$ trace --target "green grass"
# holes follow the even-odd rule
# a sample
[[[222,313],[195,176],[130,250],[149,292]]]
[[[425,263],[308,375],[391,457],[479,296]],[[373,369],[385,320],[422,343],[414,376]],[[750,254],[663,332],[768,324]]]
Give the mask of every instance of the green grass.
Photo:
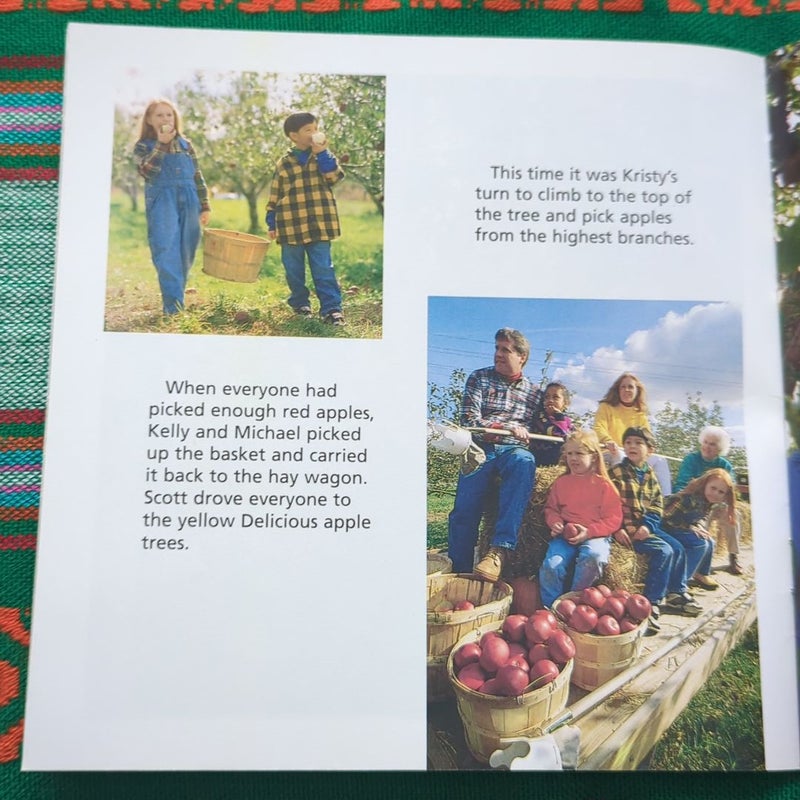
[[[762,720],[757,625],[752,625],[675,722],[661,738],[641,768],[655,770],[716,771],[751,770],[761,771],[765,769]]]
[[[106,294],[106,330],[119,331],[276,336],[292,336],[352,338],[380,338],[382,334],[382,250],[383,220],[368,200],[339,200],[343,237],[332,244],[333,258],[344,299],[343,307],[347,320],[347,327],[335,328],[324,324],[315,317],[307,319],[297,318],[286,303],[288,291],[280,258],[280,247],[274,244],[269,247],[257,280],[253,283],[241,283],[217,279],[202,272],[203,256],[201,243],[187,286],[186,307],[183,313],[167,318],[162,315],[159,289],[147,242],[146,222],[143,210],[132,211],[128,199],[114,192],[111,205]],[[210,227],[247,232],[249,217],[245,200],[213,200]]]

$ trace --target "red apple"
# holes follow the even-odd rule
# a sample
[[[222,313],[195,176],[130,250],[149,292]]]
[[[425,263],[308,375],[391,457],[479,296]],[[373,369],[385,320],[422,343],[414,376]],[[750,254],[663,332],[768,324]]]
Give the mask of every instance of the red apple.
[[[605,601],[605,597],[601,591],[596,587],[587,587],[581,592],[580,599],[581,603],[590,606],[596,610],[599,610],[603,605]]]
[[[552,635],[547,645],[551,655],[551,660],[560,665],[566,664],[569,660],[575,656],[576,649],[574,643],[567,633],[561,630],[557,630]]]
[[[510,656],[509,644],[499,636],[490,637],[484,636],[481,641],[481,655],[479,659],[480,664],[488,673],[494,673],[507,662]]]
[[[510,657],[511,658],[518,655],[522,655],[523,657],[527,657],[529,647],[526,647],[524,643],[514,642],[509,643]]]
[[[529,673],[516,665],[506,664],[499,669],[495,678],[502,694],[508,696],[517,696],[523,693],[529,682]]]
[[[479,691],[484,694],[488,694],[498,696],[502,696],[503,692],[502,689],[502,685],[498,682],[496,677],[488,679],[480,688]]]
[[[475,607],[471,601],[464,599],[456,602],[453,607],[453,610],[456,611],[473,610]]]
[[[617,621],[621,620],[625,613],[625,603],[621,598],[609,596],[607,597],[603,606],[599,612],[599,616],[609,615],[614,617]]]
[[[546,659],[552,661],[548,644],[538,643],[533,645],[532,645],[528,652],[527,657],[530,665],[532,665],[539,661]]]
[[[506,665],[513,665],[519,667],[527,672],[530,670],[530,665],[528,661],[526,656],[521,654],[517,654],[515,655],[511,655]]]
[[[616,589],[612,591],[611,596],[619,598],[625,601],[630,597],[631,593],[624,589]]]
[[[569,619],[575,608],[576,604],[574,601],[568,598],[561,599],[557,606],[556,611],[557,615],[565,622],[568,623]]]
[[[503,621],[502,630],[507,641],[517,643],[522,642],[525,637],[525,628],[528,618],[521,614],[512,614]]]
[[[455,652],[453,656],[453,664],[457,672],[468,664],[478,662],[481,654],[481,650],[480,645],[476,642],[472,642],[464,645]]]
[[[651,612],[652,608],[648,599],[640,594],[632,594],[626,602],[626,610],[629,616],[636,620],[644,620],[648,618]]]
[[[522,577],[518,577],[509,581],[513,591],[512,598],[511,613],[528,616],[541,606],[541,602],[538,584],[534,581],[528,578]]]
[[[530,616],[527,621],[524,628],[525,636],[529,644],[541,643],[546,642],[553,632],[557,627],[557,622],[551,621],[550,616],[554,620],[556,619],[548,611],[549,617],[544,615],[536,613]]]
[[[550,660],[542,660],[531,666],[530,678],[531,684],[534,684],[533,688],[539,688],[555,680],[559,674],[559,669],[556,663]]]
[[[458,680],[466,687],[477,691],[487,679],[486,673],[477,662],[473,662],[462,668],[457,674]]]
[[[618,635],[620,632],[620,626],[618,621],[611,615],[606,615],[599,618],[593,632],[598,635],[607,636]]]
[[[593,630],[598,621],[597,611],[591,606],[584,604],[578,604],[570,618],[570,627],[579,632],[583,633],[587,633]]]
[[[626,633],[637,629],[642,622],[634,620],[627,616],[625,616],[619,621],[620,633]]]
[[[595,587],[606,597],[611,596],[612,590],[607,585],[603,584],[599,584]]]

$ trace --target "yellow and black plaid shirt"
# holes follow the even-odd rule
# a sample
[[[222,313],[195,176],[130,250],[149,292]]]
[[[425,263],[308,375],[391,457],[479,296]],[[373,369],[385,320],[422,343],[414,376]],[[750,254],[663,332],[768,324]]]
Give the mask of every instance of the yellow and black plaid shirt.
[[[274,211],[278,244],[307,244],[320,241],[329,241],[341,235],[337,206],[332,189],[333,185],[344,177],[344,172],[338,167],[333,171],[324,175],[320,170],[316,157],[312,154],[305,164],[301,164],[294,152],[290,151],[278,162],[272,182],[267,208],[267,212]]]

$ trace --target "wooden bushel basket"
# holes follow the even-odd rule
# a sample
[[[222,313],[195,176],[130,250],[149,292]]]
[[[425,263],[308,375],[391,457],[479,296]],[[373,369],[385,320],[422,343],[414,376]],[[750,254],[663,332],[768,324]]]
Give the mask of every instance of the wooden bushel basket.
[[[220,229],[206,228],[203,235],[204,249],[203,272],[217,278],[238,282],[256,282],[269,244],[269,240],[250,234]]]
[[[428,608],[443,600],[454,603],[460,600],[469,600],[476,607],[470,610],[437,612],[429,610],[427,614],[427,664],[428,702],[435,702],[452,697],[452,692],[446,670],[447,658],[455,643],[468,632],[482,625],[497,622],[501,623],[509,613],[512,599],[512,588],[502,580],[492,583],[477,579],[473,575],[445,573],[427,578],[427,594]]]
[[[543,727],[566,708],[573,665],[573,660],[568,661],[556,679],[551,683],[516,697],[503,697],[484,694],[466,687],[457,680],[453,663],[453,654],[462,646],[470,642],[477,642],[486,632],[502,629],[502,622],[482,626],[469,633],[457,642],[447,660],[447,674],[456,697],[458,711],[462,721],[467,747],[477,760],[487,764],[493,752],[501,747],[502,740],[517,737],[532,737],[540,735]]]
[[[591,690],[598,687],[635,663],[641,655],[644,634],[647,628],[647,619],[642,622],[632,631],[612,636],[603,636],[587,633],[580,633],[566,626],[559,618],[560,624],[574,642],[576,650],[572,679],[572,683],[581,688]],[[570,592],[559,597],[553,604],[553,610],[558,617],[557,609],[560,601],[567,598],[575,601],[580,593]]]
[[[429,580],[444,574],[448,574],[452,572],[452,560],[444,553],[433,551],[427,551],[427,577]]]

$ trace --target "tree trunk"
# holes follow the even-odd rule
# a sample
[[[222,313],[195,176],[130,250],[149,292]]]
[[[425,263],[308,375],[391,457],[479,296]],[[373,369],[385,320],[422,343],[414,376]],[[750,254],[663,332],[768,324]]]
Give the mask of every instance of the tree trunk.
[[[258,195],[253,191],[244,193],[247,200],[250,222],[249,232],[252,234],[258,234],[261,230],[257,201]]]

